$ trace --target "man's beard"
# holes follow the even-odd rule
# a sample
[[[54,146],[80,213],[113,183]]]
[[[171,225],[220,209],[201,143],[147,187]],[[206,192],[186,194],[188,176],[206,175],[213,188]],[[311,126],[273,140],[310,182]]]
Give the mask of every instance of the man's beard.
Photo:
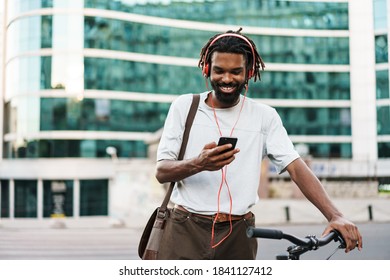
[[[233,83],[229,84],[222,84],[224,83],[219,84],[216,82],[210,81],[210,83],[215,93],[216,97],[218,101],[225,105],[232,106],[238,103],[239,98],[241,93],[245,87],[246,83],[236,84]],[[222,86],[232,87],[236,87],[235,91],[231,93],[225,93],[219,89],[221,88],[219,87],[224,87]]]

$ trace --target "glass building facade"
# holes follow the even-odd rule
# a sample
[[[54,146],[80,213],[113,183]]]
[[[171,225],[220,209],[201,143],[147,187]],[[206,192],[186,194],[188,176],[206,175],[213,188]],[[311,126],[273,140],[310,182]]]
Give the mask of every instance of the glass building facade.
[[[183,66],[180,58],[197,61],[200,48],[216,31],[181,28],[179,20],[210,23],[222,25],[239,25],[257,29],[262,27],[288,29],[294,34],[294,29],[305,30],[309,29],[348,31],[348,3],[279,1],[173,1],[168,4],[157,1],[99,1],[95,0],[75,1],[35,1],[8,1],[9,17],[7,47],[6,119],[5,130],[6,135],[15,135],[14,140],[5,141],[4,158],[57,157],[106,157],[105,148],[110,140],[117,149],[120,157],[146,157],[146,148],[141,141],[131,139],[120,141],[113,139],[105,140],[95,139],[86,141],[82,139],[45,139],[38,134],[44,131],[109,131],[114,133],[120,131],[153,132],[162,127],[169,106],[169,102],[137,101],[130,99],[112,99],[111,94],[117,92],[145,95],[156,94],[172,95],[206,90],[202,76],[195,63]],[[349,71],[311,71],[310,65],[349,66],[349,43],[348,36],[285,35],[281,36],[258,34],[250,34],[267,63],[309,66],[306,71],[265,71],[262,82],[251,85],[250,96],[257,99],[332,100],[336,105],[339,100],[350,100]],[[285,121],[287,130],[293,135],[351,135],[349,108],[332,107],[308,108],[277,108]],[[343,148],[351,143],[318,143],[310,145],[310,152],[316,157],[352,157],[350,148]],[[157,60],[156,56],[172,57],[179,63],[157,62],[152,63],[141,57],[148,55]],[[38,135],[37,139],[21,141],[16,138],[33,133]],[[79,9],[83,14],[62,13],[64,9]],[[161,23],[165,19],[177,20],[172,25]],[[95,93],[96,98],[88,98],[89,91]],[[148,17],[152,17],[157,23],[148,23]],[[191,41],[187,35],[191,31]],[[51,97],[45,96],[50,91]]]
[[[375,38],[375,52],[376,74],[376,97],[378,101],[377,104],[377,132],[380,140],[378,142],[378,154],[379,158],[390,158],[390,103],[389,86],[388,47],[388,36],[389,32],[388,27],[388,9],[387,5],[390,5],[386,0],[374,0],[374,16]]]
[[[354,93],[351,47],[350,4],[348,0],[332,1],[215,0],[206,1],[67,0],[5,0],[5,52],[3,97],[4,105],[2,161],[55,159],[70,158],[103,160],[109,158],[106,149],[110,146],[116,148],[116,156],[122,159],[147,158],[147,142],[151,135],[163,126],[171,101],[180,94],[206,91],[205,83],[197,64],[200,50],[213,34],[239,27],[255,42],[266,64],[266,69],[260,82],[250,84],[248,95],[260,102],[268,103],[278,111],[294,144],[305,144],[313,159],[352,160],[366,157],[356,148],[353,123],[355,122]],[[1,216],[27,217],[50,216],[58,182],[63,185],[62,195],[64,216],[108,215],[109,180],[96,174],[96,178],[49,178],[42,180],[19,180],[5,176],[1,180]],[[373,67],[375,73],[374,96],[376,90],[376,116],[375,151],[368,158],[373,160],[390,158],[390,103],[389,88],[387,0],[373,0],[370,20],[374,27],[372,39],[375,61]],[[14,214],[10,214],[8,195],[13,199]],[[37,208],[37,197],[41,197],[42,209]]]

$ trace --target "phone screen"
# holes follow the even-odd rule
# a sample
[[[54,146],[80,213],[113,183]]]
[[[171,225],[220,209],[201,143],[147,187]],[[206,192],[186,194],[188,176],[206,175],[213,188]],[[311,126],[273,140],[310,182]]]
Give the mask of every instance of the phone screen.
[[[226,144],[230,144],[228,143],[232,144],[232,148],[229,149],[224,151],[225,152],[227,152],[233,150],[235,147],[238,139],[233,137],[220,137],[219,141],[218,142],[218,146],[224,145]]]

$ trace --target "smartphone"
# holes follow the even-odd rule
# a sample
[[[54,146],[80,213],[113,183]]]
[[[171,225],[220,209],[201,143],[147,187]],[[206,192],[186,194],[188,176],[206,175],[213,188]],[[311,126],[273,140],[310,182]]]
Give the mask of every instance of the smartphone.
[[[233,137],[220,137],[219,141],[218,142],[218,146],[224,145],[226,144],[230,144],[228,143],[232,144],[232,147],[231,148],[224,151],[225,152],[227,152],[233,150],[235,147],[238,139]]]

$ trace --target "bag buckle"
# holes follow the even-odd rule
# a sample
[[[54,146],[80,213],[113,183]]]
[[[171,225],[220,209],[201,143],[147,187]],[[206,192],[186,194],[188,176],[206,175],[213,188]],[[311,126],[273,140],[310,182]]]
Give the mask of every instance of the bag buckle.
[[[163,211],[159,209],[157,213],[157,217],[161,219],[165,219],[167,216],[167,210]]]

